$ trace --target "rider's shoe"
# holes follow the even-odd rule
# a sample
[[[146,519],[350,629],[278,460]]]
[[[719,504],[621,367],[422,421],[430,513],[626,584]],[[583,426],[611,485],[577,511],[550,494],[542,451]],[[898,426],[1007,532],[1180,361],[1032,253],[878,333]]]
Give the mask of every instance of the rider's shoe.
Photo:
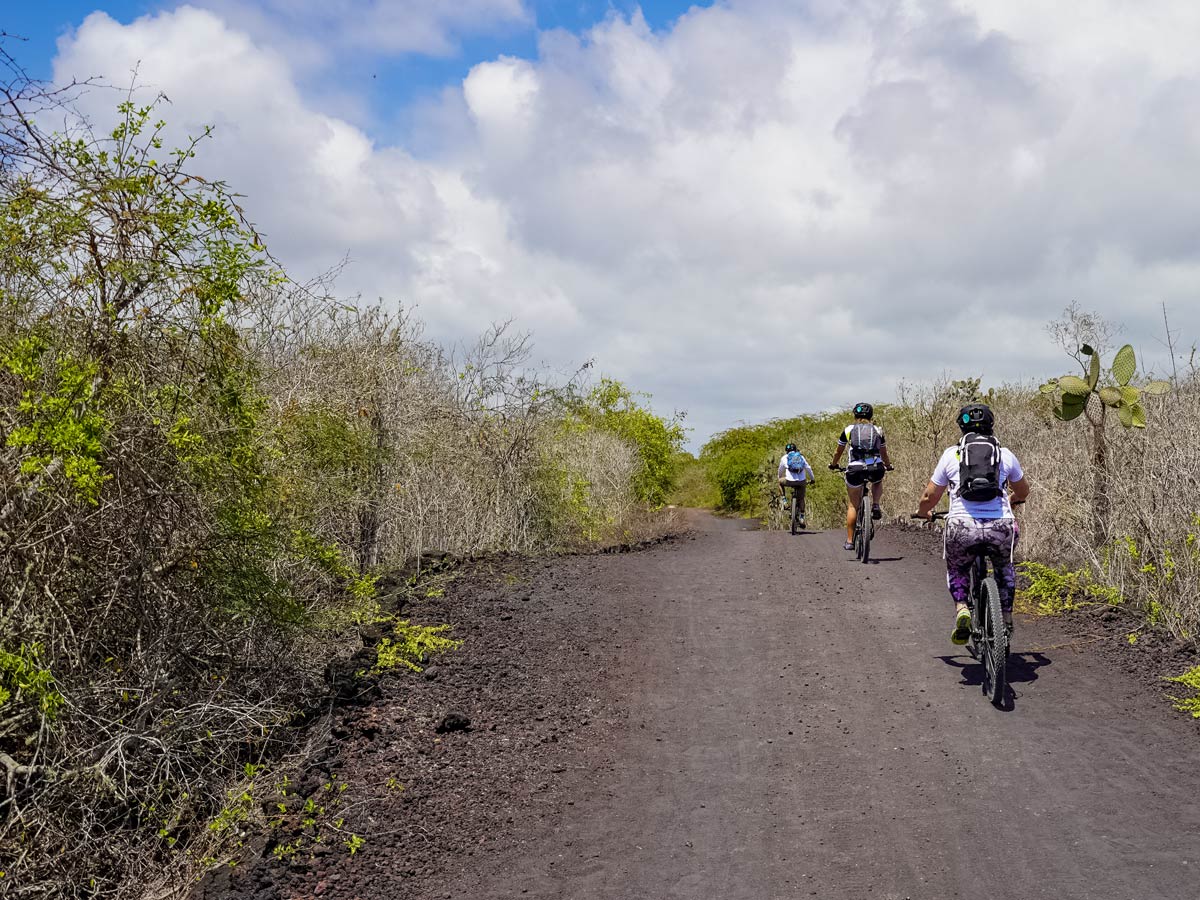
[[[853,542],[844,542],[844,550],[850,551],[855,549]]]
[[[872,519],[877,520],[881,520],[883,515],[881,507],[878,505],[874,505],[872,508]]]
[[[971,633],[971,613],[967,608],[957,611],[954,630],[951,635],[951,641],[956,645],[965,645],[969,640]]]
[[[797,522],[797,526],[802,529],[806,527],[806,521],[804,516],[799,516]]]

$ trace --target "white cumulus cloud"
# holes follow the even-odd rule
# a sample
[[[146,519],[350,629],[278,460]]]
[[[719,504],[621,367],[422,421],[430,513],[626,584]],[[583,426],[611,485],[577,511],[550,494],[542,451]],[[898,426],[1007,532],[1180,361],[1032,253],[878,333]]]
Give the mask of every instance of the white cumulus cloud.
[[[686,13],[667,30],[653,31],[640,16],[612,16],[586,33],[544,32],[536,59],[485,59],[420,118],[431,153],[381,144],[348,120],[328,114],[300,88],[300,62],[265,29],[224,12],[183,7],[123,25],[96,13],[60,45],[58,76],[102,74],[117,82],[140,60],[140,80],[171,97],[170,118],[182,127],[219,126],[203,162],[242,191],[276,252],[302,276],[350,254],[345,288],[419,307],[435,335],[458,337],[509,315],[534,332],[544,355],[563,365],[596,356],[602,369],[654,393],[660,407],[688,408],[698,438],[733,422],[892,396],[896,378],[928,376],[944,369],[996,379],[1054,374],[1062,367],[1040,326],[1072,299],[1122,320],[1135,343],[1152,356],[1164,301],[1184,334],[1200,331],[1193,295],[1200,284],[1200,196],[1187,186],[1200,158],[1200,58],[1189,46],[1200,11],[1172,1],[1098,0],[1082,12],[1024,0],[872,0],[790,3],[732,0]],[[469,8],[500,21],[529,15],[518,1],[480,0],[474,5],[433,4],[386,20],[435,50],[466,25],[446,10]],[[301,4],[301,14],[320,21],[343,5]],[[382,24],[375,49],[405,50],[397,38]],[[267,24],[283,14],[266,0],[255,7]],[[363,46],[367,38],[339,25],[340,40]],[[89,96],[97,116],[112,99],[100,91]],[[367,22],[388,4],[357,3]]]

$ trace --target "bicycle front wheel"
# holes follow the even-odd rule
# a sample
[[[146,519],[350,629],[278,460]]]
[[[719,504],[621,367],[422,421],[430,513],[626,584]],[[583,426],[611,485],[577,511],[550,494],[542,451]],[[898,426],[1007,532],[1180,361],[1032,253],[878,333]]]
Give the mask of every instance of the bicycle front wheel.
[[[980,622],[982,633],[980,643],[980,660],[984,668],[983,690],[992,704],[999,706],[1004,701],[1007,682],[1007,635],[998,585],[992,575],[983,579],[982,604]]]

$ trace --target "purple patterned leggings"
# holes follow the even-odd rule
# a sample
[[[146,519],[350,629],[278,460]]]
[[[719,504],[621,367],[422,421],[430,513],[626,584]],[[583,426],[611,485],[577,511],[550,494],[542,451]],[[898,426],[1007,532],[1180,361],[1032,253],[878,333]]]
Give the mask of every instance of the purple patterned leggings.
[[[1015,574],[1012,556],[1019,530],[1015,519],[976,520],[972,519],[952,519],[947,521],[945,536],[945,558],[947,566],[947,581],[950,592],[956,603],[967,603],[970,590],[970,573],[978,552],[983,549],[991,561],[1000,593],[1003,608],[1007,611],[1012,609],[1015,584]]]

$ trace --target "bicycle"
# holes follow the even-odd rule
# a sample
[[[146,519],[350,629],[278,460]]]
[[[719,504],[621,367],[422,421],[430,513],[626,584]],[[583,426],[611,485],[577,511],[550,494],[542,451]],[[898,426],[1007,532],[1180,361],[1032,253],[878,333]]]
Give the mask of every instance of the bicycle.
[[[967,601],[971,616],[971,634],[967,646],[971,655],[983,665],[984,675],[981,685],[982,691],[993,705],[1000,706],[1004,699],[1007,682],[1007,665],[1009,650],[1009,634],[1004,619],[999,589],[986,552],[979,551],[971,571],[970,588]],[[930,521],[947,518],[945,512],[934,512],[929,517]],[[917,519],[923,518],[914,513],[910,518]]]
[[[795,535],[801,532],[806,527],[800,523],[804,518],[798,498],[798,493],[793,487],[790,500],[785,492],[783,498],[775,498],[773,504],[774,521],[781,530],[790,518],[790,534]]]
[[[790,485],[787,486],[792,488],[792,497],[791,501],[792,507],[792,534],[799,534],[804,527],[800,522],[805,515],[800,510],[800,492]],[[787,488],[784,489],[784,497],[787,498]],[[803,484],[803,482],[798,482],[798,484]]]
[[[872,516],[871,487],[870,483],[864,483],[856,517],[853,543],[857,559],[864,564],[868,563],[870,558],[870,545],[875,532],[874,520]],[[845,472],[845,467],[830,465],[832,471]],[[893,466],[884,466],[884,472],[895,471]]]

